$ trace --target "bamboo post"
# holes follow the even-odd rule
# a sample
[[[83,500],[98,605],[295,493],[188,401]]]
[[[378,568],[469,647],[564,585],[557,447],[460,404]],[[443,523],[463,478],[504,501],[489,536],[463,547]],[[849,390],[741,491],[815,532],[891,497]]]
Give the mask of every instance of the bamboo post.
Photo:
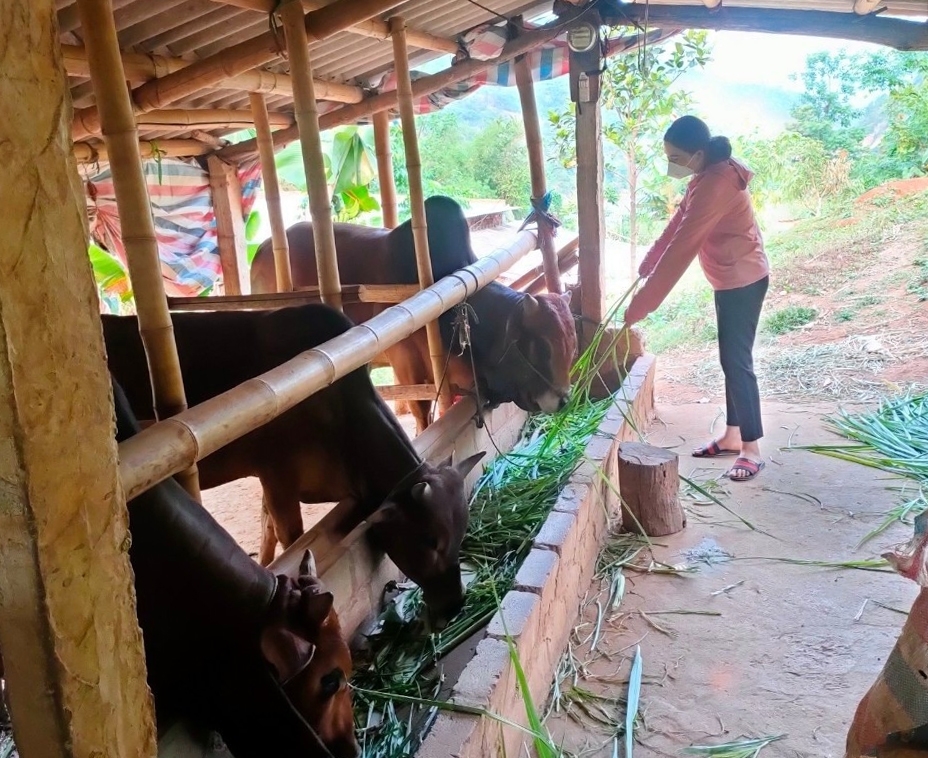
[[[405,21],[400,17],[395,17],[390,20],[397,84],[397,93],[405,151],[414,242],[419,282],[420,286],[425,289],[434,283],[428,240],[428,235],[421,170],[421,161],[415,124],[415,119],[406,35]],[[434,383],[438,389],[438,403],[440,412],[447,410],[451,404],[450,382],[444,381],[445,353],[441,338],[439,324],[435,321],[426,325],[429,351]]]
[[[221,263],[224,292],[228,295],[248,294],[250,290],[247,259],[247,247],[243,214],[240,182],[235,167],[224,162],[214,154],[207,157],[207,164],[213,205],[217,228],[217,241]]]
[[[156,739],[128,555],[128,518],[117,474],[117,450],[113,437],[112,402],[94,284],[88,260],[84,190],[70,154],[70,98],[59,51],[55,3],[50,0],[15,0],[4,4],[4,60],[0,88],[0,142],[5,148],[0,166],[0,199],[5,225],[0,268],[0,479],[3,483],[0,510],[0,645],[16,744],[20,755],[64,758],[79,756],[154,758]]]
[[[138,133],[125,80],[110,0],[77,0],[92,83],[98,105],[104,140],[109,156],[127,261],[135,299],[141,336],[147,356],[156,413],[160,420],[187,409],[186,400],[174,335],[163,284],[160,259],[148,194],[139,151]],[[196,472],[194,468],[177,476],[192,497],[200,499]]]
[[[281,200],[272,139],[264,94],[252,92],[249,97],[257,135],[264,190],[272,236],[272,247],[275,264],[277,292],[288,292],[293,290],[292,274],[290,265],[288,241],[282,213]]]
[[[517,58],[515,62],[515,74],[521,103],[528,155],[531,180],[532,201],[540,200],[547,192],[542,137],[529,59],[526,54]],[[537,220],[539,245],[542,255],[547,290],[552,293],[559,293],[563,291],[554,240],[554,227],[543,218],[539,216]]]
[[[581,300],[581,313],[584,318],[581,340],[585,345],[605,316],[605,273],[603,252],[605,237],[605,225],[603,207],[604,168],[602,142],[602,122],[600,105],[598,100],[577,103],[576,128],[578,230],[579,236],[579,277]]]
[[[395,180],[393,170],[393,162],[390,141],[390,119],[388,111],[378,111],[372,117],[374,132],[379,184],[380,188],[383,224],[384,228],[394,228],[399,225]]]
[[[323,302],[337,308],[341,308],[341,291],[335,242],[331,202],[326,180],[317,106],[303,10],[299,0],[285,0],[280,10],[286,37],[294,90],[295,117],[299,131],[303,164],[308,190],[318,277]]]
[[[509,246],[479,260],[396,306],[388,308],[373,318],[263,374],[194,407],[177,416],[157,423],[119,445],[120,474],[127,497],[132,497],[290,409],[310,395],[369,362],[389,347],[406,338],[498,277],[537,246],[536,233],[523,230]]]

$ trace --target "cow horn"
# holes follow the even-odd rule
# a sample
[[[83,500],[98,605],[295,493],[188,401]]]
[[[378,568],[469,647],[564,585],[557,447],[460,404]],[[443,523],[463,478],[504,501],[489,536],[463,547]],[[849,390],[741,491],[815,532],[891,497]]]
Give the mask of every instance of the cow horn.
[[[566,288],[565,292],[561,293],[560,296],[565,304],[569,305],[571,303],[572,295],[572,290]]]
[[[300,576],[314,577],[318,576],[315,558],[311,550],[307,549],[304,553],[300,566],[299,572]]]
[[[418,501],[424,503],[430,502],[433,493],[431,485],[427,482],[419,482],[411,488],[411,495]]]
[[[523,318],[531,318],[535,316],[540,308],[539,302],[535,297],[529,294],[526,294],[521,303]]]
[[[462,478],[467,476],[479,462],[483,459],[486,454],[486,451],[481,451],[459,462],[455,465],[455,469]]]

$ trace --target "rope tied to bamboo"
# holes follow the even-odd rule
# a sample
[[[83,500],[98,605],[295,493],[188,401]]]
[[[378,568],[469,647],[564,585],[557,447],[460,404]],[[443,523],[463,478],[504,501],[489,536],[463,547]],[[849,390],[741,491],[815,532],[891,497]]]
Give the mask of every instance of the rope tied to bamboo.
[[[517,231],[522,232],[529,223],[536,222],[540,226],[543,222],[553,231],[561,226],[562,222],[554,215],[549,211],[553,198],[550,191],[541,196],[530,200],[532,209]]]

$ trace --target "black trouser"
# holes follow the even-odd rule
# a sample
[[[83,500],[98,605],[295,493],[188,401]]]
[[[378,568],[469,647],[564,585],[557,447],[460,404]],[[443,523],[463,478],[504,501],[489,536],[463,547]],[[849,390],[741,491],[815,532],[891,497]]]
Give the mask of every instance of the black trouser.
[[[740,288],[715,292],[715,303],[717,318],[720,361],[725,378],[727,414],[727,425],[740,427],[742,442],[753,442],[763,437],[763,432],[758,385],[753,368],[753,347],[761,310],[768,287],[770,277],[765,277],[756,283]]]

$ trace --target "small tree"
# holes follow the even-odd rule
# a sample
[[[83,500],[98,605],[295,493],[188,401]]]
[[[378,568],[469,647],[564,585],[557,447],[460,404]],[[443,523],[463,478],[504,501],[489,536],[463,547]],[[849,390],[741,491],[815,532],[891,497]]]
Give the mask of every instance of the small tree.
[[[661,137],[672,120],[692,104],[689,94],[675,85],[684,74],[707,63],[711,57],[707,33],[703,31],[688,31],[675,41],[648,47],[635,54],[622,55],[612,59],[602,77],[602,107],[607,113],[603,136],[621,153],[628,190],[628,237],[630,250],[629,271],[632,279],[637,278],[637,246],[639,234],[639,207],[641,185],[648,167],[661,163]],[[566,166],[575,163],[574,129],[575,115],[572,107],[563,113],[551,113],[549,118],[554,128],[559,155]],[[672,190],[659,187],[667,182],[656,175],[646,178],[649,197],[673,194]],[[651,210],[659,205],[649,201],[648,206]]]
[[[820,143],[833,155],[842,150],[853,153],[859,149],[866,131],[858,124],[862,113],[852,102],[863,91],[860,72],[866,68],[866,58],[862,55],[852,55],[841,51],[835,54],[824,52],[815,53],[807,57],[805,70],[800,76],[805,88],[798,103],[791,113],[793,120],[788,129]]]

